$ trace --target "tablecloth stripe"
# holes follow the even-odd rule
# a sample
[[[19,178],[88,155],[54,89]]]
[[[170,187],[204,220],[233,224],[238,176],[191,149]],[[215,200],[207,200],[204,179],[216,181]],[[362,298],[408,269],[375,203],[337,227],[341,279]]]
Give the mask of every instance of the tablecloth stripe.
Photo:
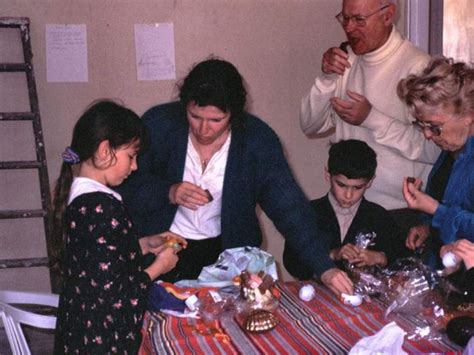
[[[281,294],[279,307],[274,311],[280,322],[276,328],[263,334],[248,334],[231,318],[226,318],[219,322],[212,322],[210,327],[205,327],[202,320],[177,318],[158,313],[147,316],[147,322],[151,321],[156,323],[151,335],[152,346],[145,344],[142,348],[146,350],[153,347],[157,354],[321,354],[346,354],[361,337],[373,335],[393,319],[386,319],[384,314],[385,306],[376,300],[370,302],[364,301],[360,307],[345,306],[328,289],[316,284],[316,298],[309,302],[299,301],[298,292],[303,283],[297,282],[276,284]],[[431,343],[425,340],[404,342],[404,350],[410,353],[435,352],[455,353],[461,349],[445,339]],[[404,328],[415,327],[414,321],[404,318],[399,320],[399,325]],[[142,351],[141,355],[148,354]]]

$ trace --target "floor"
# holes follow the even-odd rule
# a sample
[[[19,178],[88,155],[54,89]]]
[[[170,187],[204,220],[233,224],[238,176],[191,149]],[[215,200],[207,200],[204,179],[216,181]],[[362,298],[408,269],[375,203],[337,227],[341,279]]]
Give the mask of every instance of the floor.
[[[29,327],[25,325],[24,330],[25,335],[30,346],[30,349],[33,355],[48,355],[52,354],[53,350],[54,338],[54,330],[43,330]],[[0,355],[10,355],[12,354],[8,340],[5,332],[3,328],[0,328]]]

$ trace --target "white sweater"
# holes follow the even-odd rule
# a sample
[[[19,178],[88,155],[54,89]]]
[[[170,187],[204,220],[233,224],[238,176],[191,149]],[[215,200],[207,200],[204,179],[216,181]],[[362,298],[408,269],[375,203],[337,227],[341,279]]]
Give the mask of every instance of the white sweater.
[[[409,114],[407,108],[397,97],[396,88],[399,80],[412,73],[418,72],[426,66],[430,57],[401,36],[394,26],[390,37],[382,47],[368,54],[357,56],[349,49],[349,59],[351,66],[343,76],[334,74],[317,77],[309,93],[302,101],[300,116],[301,129],[307,134],[324,133],[335,126],[335,135],[331,140],[336,141],[343,139],[358,139],[364,141],[376,151],[378,164],[375,181],[366,193],[366,198],[388,209],[394,209],[407,207],[402,195],[402,179],[407,176],[421,177],[425,181],[430,170],[440,151],[432,142],[425,139],[422,133],[412,125],[413,118]],[[330,105],[329,98],[336,96],[349,100],[345,90],[354,91],[366,97],[372,105],[372,109],[364,122],[359,126],[350,125],[339,118]]]

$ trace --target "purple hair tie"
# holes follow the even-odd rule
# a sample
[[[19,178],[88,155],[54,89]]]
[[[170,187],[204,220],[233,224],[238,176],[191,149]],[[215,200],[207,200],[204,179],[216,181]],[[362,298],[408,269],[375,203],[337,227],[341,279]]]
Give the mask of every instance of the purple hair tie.
[[[80,159],[78,154],[71,149],[70,147],[66,147],[65,151],[62,154],[62,158],[65,163],[72,164],[76,164],[80,163]]]

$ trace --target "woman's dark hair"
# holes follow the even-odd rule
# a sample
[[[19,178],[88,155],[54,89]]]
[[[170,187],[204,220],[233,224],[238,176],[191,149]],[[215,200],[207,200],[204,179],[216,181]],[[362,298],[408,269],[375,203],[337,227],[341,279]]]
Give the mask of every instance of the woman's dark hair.
[[[377,164],[376,155],[375,151],[371,148],[363,141],[351,139],[352,140],[342,140],[331,145],[329,150],[328,171],[331,176],[342,174],[349,179],[364,179],[371,180],[375,175]]]
[[[200,106],[212,105],[218,108],[225,113],[230,112],[231,116],[230,120],[233,127],[237,127],[243,124],[247,92],[242,77],[234,65],[226,61],[212,58],[196,64],[183,81],[180,87],[179,97],[182,104],[185,109],[189,103],[193,102]]]
[[[124,145],[137,144],[141,149],[145,133],[143,125],[138,115],[131,110],[119,104],[109,100],[101,100],[92,103],[79,119],[74,127],[72,140],[70,148],[81,162],[91,159],[94,164],[94,155],[101,142],[107,140],[114,151]],[[55,268],[60,267],[61,256],[64,244],[63,240],[65,229],[64,218],[68,197],[73,179],[73,165],[63,161],[59,177],[54,190],[54,206],[52,216],[52,240],[50,244],[51,266]]]

